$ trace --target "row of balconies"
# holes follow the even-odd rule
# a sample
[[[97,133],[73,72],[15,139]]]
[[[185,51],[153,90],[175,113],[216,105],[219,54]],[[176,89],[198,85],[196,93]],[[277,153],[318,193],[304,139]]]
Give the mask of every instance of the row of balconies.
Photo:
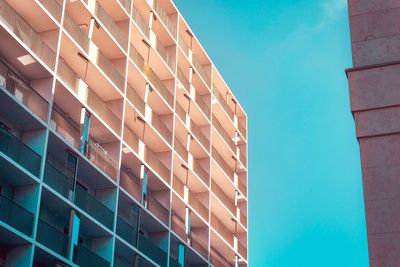
[[[87,157],[105,173],[114,179],[116,179],[117,173],[117,165],[114,160],[107,156],[104,151],[99,145],[90,140],[89,144]],[[52,127],[77,149],[80,137],[76,126],[66,120],[55,110],[52,111]],[[156,158],[151,152],[151,149],[146,158],[146,159],[150,166],[163,177],[169,177],[169,170],[161,163]],[[206,172],[201,167],[197,168],[195,167],[200,165],[193,164],[195,172],[201,177],[203,181],[207,184],[206,179],[207,174],[201,176],[201,174]],[[95,104],[94,107],[99,106],[103,116],[107,117],[107,110],[103,105]],[[87,97],[88,103],[96,103],[93,99],[99,99],[95,97]],[[111,110],[108,110],[108,114],[113,114]],[[38,95],[32,88],[28,87],[29,88]],[[135,148],[138,149],[138,144]],[[112,121],[116,120],[114,117]],[[89,92],[88,96],[91,96]],[[137,144],[139,141],[137,138]],[[47,115],[41,116],[46,117]]]

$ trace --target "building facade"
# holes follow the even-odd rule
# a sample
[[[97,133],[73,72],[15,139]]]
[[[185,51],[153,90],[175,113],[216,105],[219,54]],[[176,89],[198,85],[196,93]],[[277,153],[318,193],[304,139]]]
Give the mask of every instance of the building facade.
[[[0,0],[0,266],[116,266],[248,266],[247,116],[173,3],[167,0]]]
[[[353,60],[353,68],[347,70],[350,89],[351,107],[355,121],[361,156],[364,194],[370,265],[372,267],[384,266],[389,267],[400,266],[400,151],[400,55],[400,29],[399,25],[400,9],[400,1],[394,0],[348,0]]]

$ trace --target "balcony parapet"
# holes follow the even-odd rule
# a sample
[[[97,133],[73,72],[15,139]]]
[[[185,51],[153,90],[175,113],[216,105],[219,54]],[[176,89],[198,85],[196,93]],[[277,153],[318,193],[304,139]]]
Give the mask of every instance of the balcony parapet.
[[[45,63],[50,69],[54,69],[56,56],[54,51],[49,48],[42,40],[38,33],[35,32],[32,28],[5,0],[0,0],[0,19],[9,29],[11,31]]]

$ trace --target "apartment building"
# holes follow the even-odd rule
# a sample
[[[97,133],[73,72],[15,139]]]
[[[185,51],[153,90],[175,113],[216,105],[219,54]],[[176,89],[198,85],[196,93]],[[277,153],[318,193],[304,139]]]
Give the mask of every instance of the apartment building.
[[[0,0],[0,266],[175,266],[248,266],[247,118],[244,111],[171,0]]]
[[[400,6],[400,1],[378,0],[371,1],[363,0],[348,0],[353,60],[353,68],[347,70],[350,89],[351,107],[355,121],[361,156],[365,207],[370,265],[372,267],[395,267],[400,266],[400,226],[399,222],[400,200],[400,181],[399,177],[400,163],[400,93],[399,89],[400,79],[400,30],[399,26]]]

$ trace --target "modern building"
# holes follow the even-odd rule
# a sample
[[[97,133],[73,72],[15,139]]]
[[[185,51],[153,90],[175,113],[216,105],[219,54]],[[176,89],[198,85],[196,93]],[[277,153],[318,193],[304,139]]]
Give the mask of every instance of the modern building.
[[[248,266],[247,116],[173,3],[169,0],[0,0],[0,255],[0,266],[116,266]]]
[[[353,68],[346,70],[350,87],[351,109],[355,118],[357,137],[359,142],[361,155],[364,194],[370,263],[370,267],[394,267],[400,266],[400,29],[399,25],[400,11],[400,0],[348,0],[353,60]]]

